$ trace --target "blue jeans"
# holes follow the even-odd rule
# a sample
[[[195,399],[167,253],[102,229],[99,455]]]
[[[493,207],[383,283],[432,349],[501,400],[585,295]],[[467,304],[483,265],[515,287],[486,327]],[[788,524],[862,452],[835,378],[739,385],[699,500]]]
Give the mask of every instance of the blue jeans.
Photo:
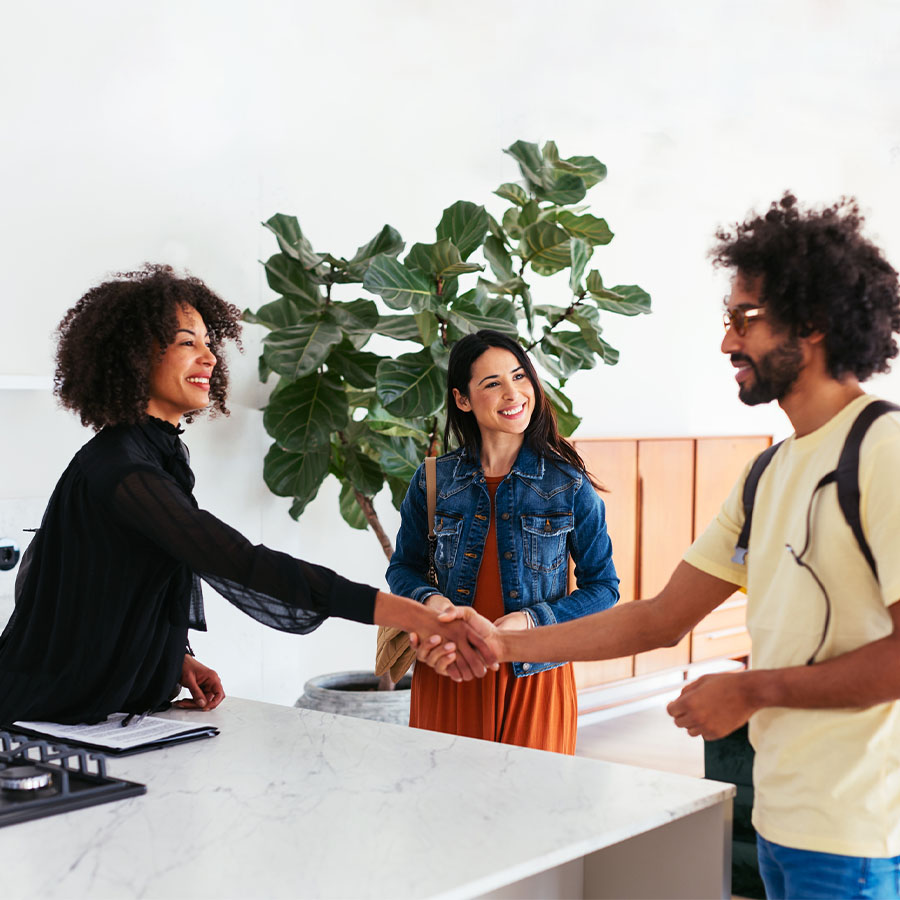
[[[767,897],[771,900],[799,900],[804,897],[813,900],[864,898],[900,898],[900,856],[889,858],[855,857],[790,848],[767,841],[758,834],[757,839],[759,868],[765,885]]]

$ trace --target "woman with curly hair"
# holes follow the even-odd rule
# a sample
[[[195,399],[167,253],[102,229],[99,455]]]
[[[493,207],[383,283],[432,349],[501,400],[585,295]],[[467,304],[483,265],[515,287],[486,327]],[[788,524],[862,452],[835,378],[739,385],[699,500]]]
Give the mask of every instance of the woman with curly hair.
[[[469,676],[483,674],[484,660],[468,641],[469,630],[460,621],[438,625],[436,614],[413,601],[347,580],[328,569],[252,543],[197,504],[192,494],[194,480],[179,424],[205,409],[226,415],[227,368],[221,356],[222,343],[240,337],[239,310],[218,297],[196,277],[178,278],[168,266],[149,266],[94,287],[67,313],[59,327],[55,390],[63,405],[79,414],[83,423],[98,432],[75,456],[54,489],[40,527],[24,557],[17,580],[15,610],[0,638],[0,723],[36,719],[72,723],[100,721],[113,712],[140,713],[165,708],[182,684],[193,694],[180,707],[213,709],[225,697],[218,674],[194,660],[187,643],[188,628],[206,630],[199,581],[201,577],[248,615],[277,630],[306,634],[331,615],[363,622],[393,625],[428,636],[438,632],[457,643]]]

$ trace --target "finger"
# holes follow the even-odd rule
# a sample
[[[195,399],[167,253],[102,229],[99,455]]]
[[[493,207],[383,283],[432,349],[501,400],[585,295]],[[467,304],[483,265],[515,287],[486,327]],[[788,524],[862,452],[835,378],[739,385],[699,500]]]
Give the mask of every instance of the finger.
[[[205,708],[207,702],[204,693],[198,683],[194,671],[188,671],[185,678],[183,674],[182,685],[191,693],[194,705],[200,708]]]

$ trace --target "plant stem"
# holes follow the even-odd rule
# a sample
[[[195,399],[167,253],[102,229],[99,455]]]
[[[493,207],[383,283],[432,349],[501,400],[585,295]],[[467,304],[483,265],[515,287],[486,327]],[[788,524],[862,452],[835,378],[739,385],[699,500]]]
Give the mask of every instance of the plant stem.
[[[389,538],[385,532],[375,511],[371,499],[367,497],[358,490],[354,488],[354,495],[359,506],[363,512],[366,519],[379,541],[387,559],[390,560],[393,553],[393,547]]]

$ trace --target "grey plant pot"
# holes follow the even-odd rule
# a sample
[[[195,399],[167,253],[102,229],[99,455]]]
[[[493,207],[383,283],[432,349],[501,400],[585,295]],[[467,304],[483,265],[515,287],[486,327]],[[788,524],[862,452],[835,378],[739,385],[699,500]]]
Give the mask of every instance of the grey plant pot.
[[[370,671],[347,671],[317,676],[307,681],[302,696],[294,703],[295,707],[385,722],[390,724],[407,725],[409,720],[411,675],[404,676],[393,691],[377,691],[379,678]]]

